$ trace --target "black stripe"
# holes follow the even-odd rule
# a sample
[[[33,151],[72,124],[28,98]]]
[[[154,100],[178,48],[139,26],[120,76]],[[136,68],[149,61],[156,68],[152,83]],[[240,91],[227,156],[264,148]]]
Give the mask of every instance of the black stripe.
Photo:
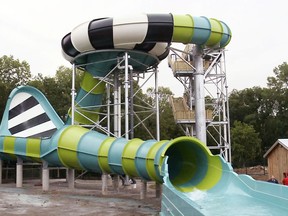
[[[114,48],[113,37],[113,19],[111,18],[103,18],[99,19],[96,19],[91,21],[88,27],[88,33],[90,42],[95,49],[112,49]]]
[[[46,122],[50,121],[50,119],[46,113],[43,113],[22,123],[15,126],[11,128],[9,128],[9,132],[10,130],[11,134],[13,134],[17,133],[41,124]]]
[[[68,55],[72,57],[73,57],[77,56],[80,52],[76,50],[76,49],[73,45],[71,39],[71,33],[68,33],[68,34],[64,36],[61,42],[61,45],[64,52]]]
[[[9,120],[20,114],[33,107],[39,104],[37,100],[32,96],[30,97],[24,101],[13,108],[9,110]]]
[[[168,50],[169,44],[167,44],[167,48],[166,48],[165,52],[158,56],[158,57],[160,61],[166,58],[169,54],[169,50],[170,52],[169,48]]]
[[[172,14],[147,14],[148,20],[148,28],[147,35],[144,41],[145,42],[165,42],[170,43],[172,39],[173,33],[174,24],[173,23],[173,18]]]
[[[143,42],[145,43],[137,44],[135,45],[134,49],[137,50],[148,52],[154,48],[156,44],[157,43],[147,43]]]
[[[45,138],[43,137],[47,138],[52,136],[57,129],[58,128],[53,128],[55,129],[51,129],[40,133],[29,136],[29,138]]]

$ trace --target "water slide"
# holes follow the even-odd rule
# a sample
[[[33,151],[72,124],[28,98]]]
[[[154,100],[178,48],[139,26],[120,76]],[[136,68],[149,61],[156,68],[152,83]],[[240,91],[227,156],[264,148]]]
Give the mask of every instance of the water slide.
[[[287,189],[280,185],[274,185],[263,182],[257,182],[246,176],[239,176],[232,171],[231,166],[219,156],[213,156],[207,147],[194,137],[179,137],[172,140],[143,140],[136,138],[130,140],[112,137],[75,125],[71,125],[70,119],[65,123],[60,119],[43,94],[33,87],[27,86],[20,86],[13,90],[8,99],[0,127],[0,157],[4,160],[15,160],[46,162],[51,166],[64,166],[70,168],[100,173],[126,174],[130,176],[163,183],[162,215],[210,215],[222,208],[220,203],[232,202],[234,198],[238,201],[256,201],[266,208],[271,205],[271,212],[276,208],[287,212]],[[86,22],[76,27],[62,39],[62,52],[65,59],[86,71],[75,101],[77,112],[75,116],[75,121],[80,124],[87,124],[98,121],[99,117],[97,113],[101,104],[104,87],[101,81],[119,64],[119,58],[127,51],[129,55],[129,62],[132,66],[134,71],[144,71],[155,66],[168,55],[171,42],[188,43],[217,49],[225,47],[230,42],[231,32],[229,28],[224,22],[204,17],[196,17],[188,15],[158,14],[142,14],[137,16],[130,17],[102,18]],[[231,211],[235,208],[226,204],[227,209],[217,215],[227,215],[227,211]]]
[[[287,215],[288,205],[288,187],[278,184],[271,183],[263,181],[257,181],[247,175],[239,175],[234,172],[230,163],[226,162],[221,156],[211,154],[208,148],[202,146],[198,149],[194,148],[195,159],[194,162],[193,177],[189,183],[191,187],[184,192],[175,186],[169,177],[170,173],[169,163],[163,163],[162,174],[164,178],[163,190],[161,204],[161,216],[168,215],[176,215],[219,216],[231,215],[244,216],[268,216]]]

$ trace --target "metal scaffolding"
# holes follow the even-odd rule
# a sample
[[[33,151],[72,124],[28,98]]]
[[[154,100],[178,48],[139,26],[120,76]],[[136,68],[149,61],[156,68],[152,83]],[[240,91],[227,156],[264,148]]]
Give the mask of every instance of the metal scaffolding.
[[[106,102],[97,105],[95,113],[102,116],[97,122],[88,118],[93,124],[84,126],[99,130],[111,136],[122,137],[129,139],[134,138],[134,129],[141,124],[153,139],[160,140],[160,133],[158,91],[158,86],[157,67],[159,62],[156,58],[149,54],[137,51],[115,50],[106,50],[104,51],[97,51],[88,54],[94,60],[88,61],[85,58],[85,64],[81,64],[81,59],[84,56],[77,57],[74,62],[74,74],[77,67],[84,70],[93,68],[96,72],[99,68],[104,69],[110,68],[99,76],[92,73],[94,79],[98,79],[106,84]],[[211,49],[189,44],[182,50],[170,47],[170,54],[168,58],[169,65],[173,72],[174,77],[180,81],[184,87],[183,99],[179,100],[182,104],[183,110],[179,109],[179,105],[175,102],[177,98],[172,98],[171,102],[176,123],[179,124],[187,136],[195,136],[203,142],[211,149],[213,153],[219,153],[226,161],[231,161],[230,129],[229,120],[228,91],[225,66],[225,54],[224,49]],[[154,76],[155,101],[151,104],[147,104],[147,117],[141,120],[135,108],[134,99],[137,96],[137,92],[133,92],[133,80],[145,80],[140,87],[140,89]],[[85,107],[78,108],[79,103],[72,99],[72,112],[70,115],[73,123],[77,123],[74,118],[75,114],[85,117],[85,113],[80,113]],[[156,135],[151,132],[145,125],[145,121],[153,115],[156,115]],[[121,89],[124,89],[124,100],[121,102]],[[72,85],[72,97],[75,96],[75,86]],[[113,121],[114,129],[110,129],[111,121]],[[104,113],[100,111],[103,106],[106,108]],[[91,106],[86,108],[91,112]],[[135,117],[139,123],[135,124]],[[104,54],[107,59],[102,59]],[[96,58],[99,54],[102,58]],[[91,94],[92,89],[87,94]],[[122,120],[126,123],[121,124]],[[102,124],[106,121],[106,125]]]
[[[215,49],[203,48],[200,46],[189,44],[182,50],[171,47],[171,53],[168,58],[168,63],[173,72],[174,77],[180,81],[184,87],[184,93],[182,98],[170,98],[175,120],[183,130],[187,136],[195,136],[207,145],[213,152],[218,153],[227,161],[231,162],[230,126],[229,121],[228,85],[227,84],[225,62],[225,49]]]
[[[79,124],[92,130],[98,130],[114,137],[122,137],[128,139],[134,138],[134,129],[141,124],[151,136],[152,139],[160,140],[158,89],[158,79],[157,75],[159,62],[157,58],[149,54],[143,52],[128,50],[114,50],[95,51],[81,56],[74,60],[73,65],[72,87],[71,90],[72,100],[70,116],[72,124]],[[139,91],[134,92],[133,87],[133,81],[139,82],[141,80],[145,80],[139,89],[140,89],[146,84],[148,80],[153,79],[154,76],[155,101],[151,104],[146,103],[145,109],[148,114],[142,120],[135,107],[139,106],[133,102]],[[95,86],[92,86],[90,90],[77,101],[76,97],[75,82],[75,73],[76,69],[87,71],[91,74],[93,79],[99,80]],[[101,92],[105,97],[105,102],[94,105],[84,106],[79,107],[80,102],[98,87],[103,81],[106,87],[105,92]],[[153,115],[156,115],[156,133],[154,134],[145,125],[145,121]],[[83,112],[83,109],[100,116],[98,121],[93,120]],[[77,121],[75,115],[79,115],[91,123],[85,124]],[[93,60],[89,61],[86,60],[85,64],[81,64],[81,59],[88,57]],[[101,72],[98,76],[98,68],[104,69],[105,72]],[[137,120],[137,124],[135,124],[135,117]],[[105,59],[102,58],[105,54]],[[101,56],[101,59],[96,57]],[[113,123],[113,128],[110,127]]]

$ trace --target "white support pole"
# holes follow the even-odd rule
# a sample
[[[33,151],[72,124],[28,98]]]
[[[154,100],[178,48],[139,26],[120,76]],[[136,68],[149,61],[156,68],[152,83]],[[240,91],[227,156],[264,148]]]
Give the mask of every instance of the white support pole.
[[[113,185],[113,189],[118,192],[119,192],[119,187],[120,179],[118,175],[114,175],[113,180],[112,178]]]
[[[76,72],[76,68],[75,64],[73,64],[72,69],[72,79],[71,96],[71,125],[74,125],[75,123],[75,99],[76,93],[75,84]],[[68,188],[73,189],[74,189],[75,185],[74,178],[75,180],[75,170],[73,169],[68,168],[66,174],[66,179],[68,183]]]
[[[156,137],[157,141],[160,141],[160,122],[159,105],[159,97],[158,80],[158,70],[156,67],[155,72],[155,96],[156,112],[156,134],[157,132]]]
[[[160,141],[160,119],[159,97],[158,79],[158,68],[156,68],[155,71],[155,88],[156,110],[156,121],[157,131],[156,129],[157,134],[156,137],[157,141]],[[161,185],[157,183],[156,184],[155,190],[156,194],[156,196],[158,199],[161,195]],[[160,194],[159,192],[160,190]]]
[[[147,181],[143,180],[141,180],[140,187],[140,199],[145,199],[147,196]]]
[[[230,129],[229,104],[229,97],[227,81],[226,76],[225,57],[224,50],[222,53],[222,56],[220,60],[220,65],[221,75],[224,75],[222,79],[223,81],[223,86],[225,87],[225,91],[223,88],[223,92],[225,93],[224,97],[223,106],[223,112],[225,116],[224,122],[225,120],[227,123],[225,126],[225,136],[224,134],[225,140],[225,160],[231,163],[232,162],[231,157],[231,146],[230,133]]]
[[[17,188],[21,188],[23,185],[23,160],[19,157],[17,157],[16,172],[16,186]]]
[[[48,163],[45,161],[43,161],[42,166],[42,190],[44,191],[48,191],[49,189],[49,181],[50,177],[49,174],[49,170]]]
[[[223,128],[223,142],[221,138],[221,140],[220,144],[223,149],[224,147],[224,159],[227,161],[229,161],[228,153],[227,144],[228,142],[227,137],[228,139],[227,131],[227,127],[228,121],[226,113],[226,100],[227,100],[225,92],[226,87],[226,83],[224,79],[225,76],[222,77],[223,73],[223,66],[224,62],[223,61],[223,57],[221,57],[220,60],[220,64],[221,84],[220,89],[221,87],[220,100],[222,104],[222,109],[223,123],[224,121]]]
[[[227,139],[227,144],[229,158],[228,156],[228,162],[232,163],[232,155],[231,150],[232,152],[231,145],[231,141],[230,126],[230,119],[229,112],[230,114],[229,107],[228,91],[228,86],[227,86],[226,90],[226,94],[227,102],[226,100],[227,112],[226,110],[227,114],[227,120],[228,124],[227,135],[228,136]]]
[[[207,145],[206,140],[206,124],[205,103],[204,81],[204,79],[203,60],[202,55],[203,51],[201,47],[201,46],[196,45],[193,51],[193,58],[194,64],[196,71],[194,74],[195,97],[195,116],[196,136],[197,138]]]
[[[124,79],[125,93],[125,137],[128,141],[129,137],[129,89],[129,85],[128,62],[128,54],[129,53],[125,52],[125,75]]]
[[[107,103],[107,131],[110,132],[106,134],[109,135],[109,134],[111,131],[111,121],[110,123],[111,119],[110,114],[111,110],[110,107],[111,103],[110,98],[111,97],[110,94],[110,84],[106,84],[106,91],[107,95],[106,99]]]
[[[68,184],[68,188],[73,189],[75,188],[75,170],[73,169],[68,168],[67,171],[67,178],[66,176]]]
[[[118,116],[115,117],[117,117],[117,121],[118,127],[117,125],[118,130],[118,134],[117,137],[121,137],[122,135],[121,119],[121,102],[122,104],[121,97],[121,87],[119,79],[118,82],[118,92],[117,90],[118,94],[118,102],[117,106],[118,112],[117,110]]]
[[[128,141],[129,137],[129,124],[130,120],[129,115],[129,62],[128,57],[129,59],[128,52],[125,52],[124,58],[125,60],[125,72],[124,79],[125,97],[125,116],[125,137]],[[129,185],[129,177],[127,174],[125,177],[125,185]]]
[[[108,191],[108,174],[104,173],[103,173],[101,177],[102,181],[102,195],[107,195]]]
[[[120,73],[116,72],[114,74],[114,131],[115,137],[120,137],[121,135],[121,99],[121,89],[119,83],[119,74]]]
[[[71,95],[71,125],[75,125],[74,124],[75,119],[74,121],[75,114],[74,114],[75,112],[75,97],[76,93],[75,86],[76,68],[75,64],[73,64],[72,69],[72,80]]]
[[[107,95],[106,93],[107,109],[107,135],[109,135],[111,129],[110,127],[111,123],[110,114],[111,111],[110,106],[111,103],[110,98],[111,97],[110,94],[110,84],[107,84],[106,82],[106,91]],[[101,175],[102,185],[102,195],[107,195],[108,191],[108,174],[104,173]]]
[[[114,132],[115,137],[121,137],[121,86],[119,83],[119,73],[117,70],[114,74],[114,114],[114,129],[113,134]],[[113,186],[114,190],[119,191],[119,176],[114,176],[113,180]]]

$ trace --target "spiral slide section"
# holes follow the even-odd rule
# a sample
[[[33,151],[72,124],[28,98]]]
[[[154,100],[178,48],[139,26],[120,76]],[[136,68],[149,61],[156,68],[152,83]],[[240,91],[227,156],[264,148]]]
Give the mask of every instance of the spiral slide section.
[[[115,67],[118,63],[117,59],[122,56],[124,51],[129,51],[130,59],[130,63],[136,71],[145,71],[148,67],[156,65],[168,55],[171,42],[191,43],[203,46],[219,48],[224,47],[230,42],[231,36],[231,32],[228,26],[224,22],[204,17],[194,17],[190,15],[154,14],[141,14],[137,16],[127,17],[103,18],[96,19],[81,24],[75,28],[62,39],[62,52],[66,60],[79,65],[86,70],[84,77],[82,81],[81,88],[77,95],[76,104],[75,121],[82,124],[90,124],[98,121],[99,117],[97,113],[102,101],[102,94],[104,91],[104,83],[92,77],[103,77]],[[71,109],[68,114],[71,118]],[[136,63],[141,61],[141,64]]]
[[[120,50],[134,50],[144,52],[154,56],[161,61],[169,54],[169,47],[172,42],[189,43],[214,48],[221,48],[227,46],[231,39],[231,32],[229,28],[224,22],[213,19],[209,19],[205,17],[197,17],[189,15],[157,14],[139,14],[141,15],[131,17],[99,18],[81,24],[75,28],[62,39],[62,52],[65,59],[72,63],[79,64],[83,64],[95,61],[92,53],[96,51],[109,49]],[[98,75],[105,75],[105,67],[102,71],[89,71]],[[108,56],[103,55],[102,60]]]
[[[88,125],[95,124],[99,119],[99,115],[100,107],[102,103],[103,94],[105,90],[105,83],[100,80],[97,78],[93,78],[92,74],[86,71],[85,71],[80,85],[80,89],[77,94],[75,101],[75,105],[76,109],[74,116],[75,123],[76,122],[81,124]],[[69,117],[71,118],[71,108],[69,111]],[[67,120],[68,125],[71,120],[71,119]]]

